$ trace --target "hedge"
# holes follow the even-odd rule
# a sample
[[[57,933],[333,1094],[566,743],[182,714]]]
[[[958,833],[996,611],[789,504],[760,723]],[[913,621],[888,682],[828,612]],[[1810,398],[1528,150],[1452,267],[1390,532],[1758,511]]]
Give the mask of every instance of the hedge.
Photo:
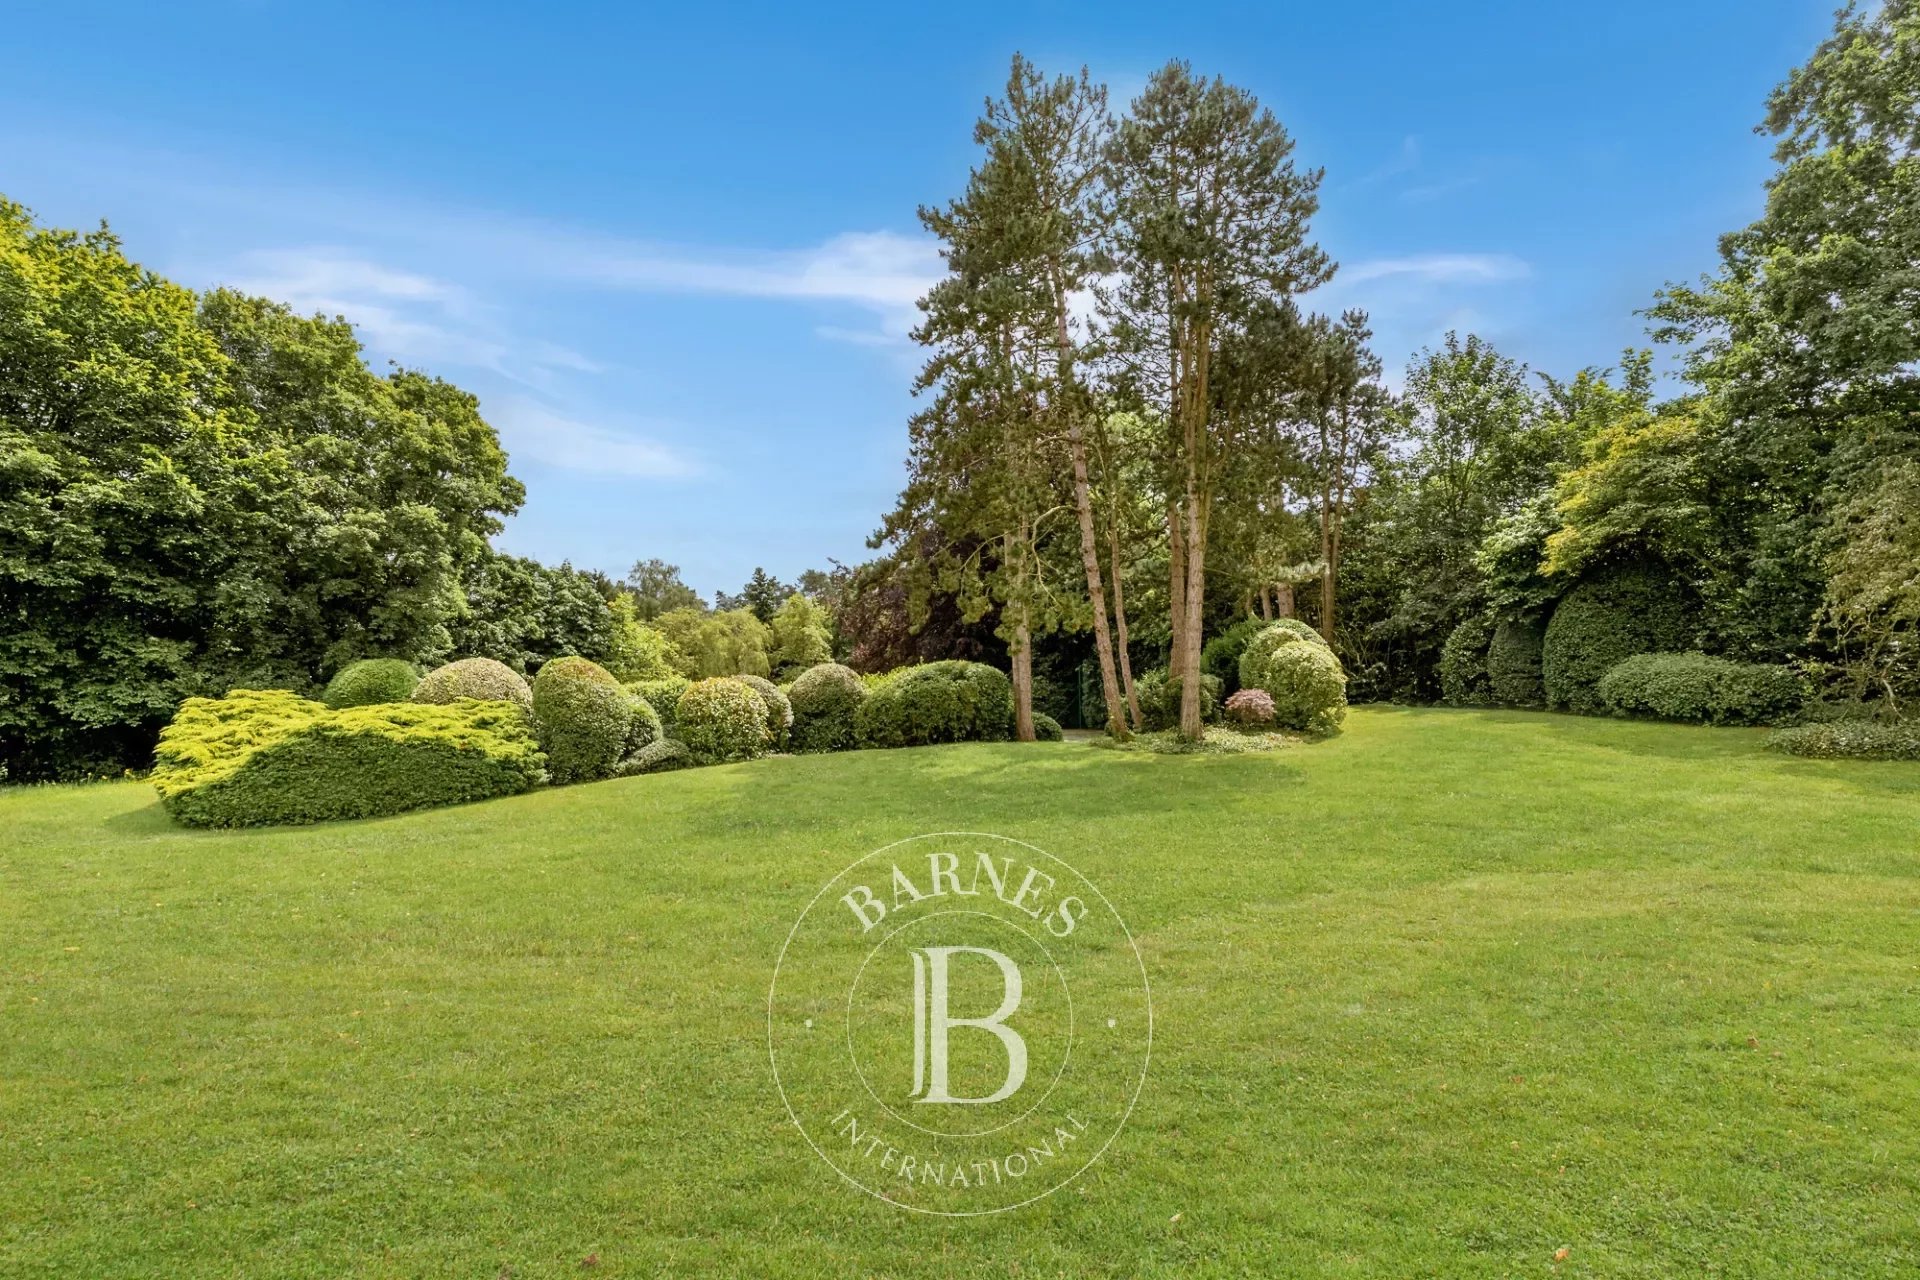
[[[1542,678],[1542,630],[1536,622],[1526,619],[1504,619],[1494,627],[1486,657],[1489,691],[1496,706],[1537,707],[1543,704],[1545,696]]]
[[[161,736],[152,780],[169,815],[190,826],[237,827],[373,817],[521,792],[543,779],[543,761],[525,714],[515,703],[463,701],[453,705],[379,704],[334,710],[284,691],[235,691],[220,699],[189,698]]]
[[[1683,651],[1692,647],[1694,610],[1690,592],[1667,572],[1650,566],[1635,566],[1578,584],[1559,602],[1547,626],[1543,642],[1542,677],[1548,706],[1594,715],[1606,710],[1597,690],[1601,677],[1618,662],[1640,653]]]
[[[854,715],[856,740],[863,747],[897,747],[972,740],[1007,741],[1012,729],[1012,691],[1007,675],[981,663],[951,660],[904,668],[876,684]]]
[[[524,678],[502,663],[492,659],[475,657],[451,662],[428,673],[413,690],[410,700],[420,704],[443,705],[462,699],[513,701],[529,714],[532,710],[531,688]]]
[[[759,676],[743,674],[737,677],[759,695],[766,709],[765,723],[771,748],[776,751],[784,751],[788,748],[794,715],[790,699],[770,680]]]
[[[678,736],[696,762],[712,763],[751,758],[764,754],[770,742],[765,703],[754,689],[735,677],[715,677],[694,683],[682,695],[675,711]]]
[[[1908,720],[1889,723],[1869,720],[1844,720],[1803,725],[1776,730],[1768,736],[1767,747],[1793,755],[1811,758],[1877,760],[1920,760],[1920,722]]]
[[[1495,629],[1494,621],[1485,614],[1471,616],[1454,628],[1444,643],[1440,654],[1439,671],[1444,701],[1461,706],[1485,706],[1494,702],[1489,666],[1489,651]]]
[[[534,720],[551,781],[561,785],[610,777],[626,751],[633,714],[630,695],[612,675],[597,664],[581,657],[560,657],[547,661],[537,674],[531,688]]]
[[[855,721],[857,710],[869,695],[866,686],[857,673],[840,664],[824,663],[810,668],[795,679],[788,692],[794,718],[790,734],[792,750],[804,752],[816,752],[846,750],[856,746]]]
[[[1647,653],[1627,658],[1608,670],[1597,686],[1597,696],[1613,714],[1712,724],[1767,724],[1791,716],[1805,700],[1801,680],[1791,668],[1780,665],[1741,663],[1693,651],[1685,653]]]
[[[322,702],[331,709],[408,701],[420,680],[420,674],[413,664],[399,659],[362,659],[348,664],[335,674],[322,695]]]

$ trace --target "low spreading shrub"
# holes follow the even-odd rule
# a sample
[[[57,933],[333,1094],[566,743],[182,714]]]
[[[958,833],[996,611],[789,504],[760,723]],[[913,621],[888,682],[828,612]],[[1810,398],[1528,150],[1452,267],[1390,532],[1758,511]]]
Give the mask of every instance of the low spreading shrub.
[[[1768,724],[1790,717],[1805,698],[1800,679],[1791,668],[1780,665],[1740,663],[1694,651],[1683,653],[1649,653],[1632,656],[1611,667],[1597,684],[1598,699],[1614,714],[1713,724]]]
[[[653,708],[660,718],[662,736],[677,737],[675,718],[680,698],[693,683],[690,679],[677,675],[658,678],[628,682],[625,688],[642,698]]]
[[[326,687],[321,699],[328,708],[339,709],[355,706],[408,701],[420,679],[419,672],[411,663],[397,659],[362,659],[348,664],[335,674]]]
[[[1494,702],[1489,669],[1489,651],[1495,628],[1493,620],[1485,614],[1470,616],[1453,629],[1442,646],[1439,668],[1443,697],[1447,703],[1462,706],[1485,706]]]
[[[532,696],[530,687],[525,679],[504,664],[489,658],[467,658],[446,664],[428,673],[413,690],[410,701],[423,704],[447,704],[465,698],[480,700],[505,700],[514,702],[527,712],[532,712]]]
[[[1536,707],[1544,703],[1544,689],[1542,681],[1542,632],[1537,623],[1526,619],[1504,619],[1495,625],[1486,656],[1489,689],[1494,703],[1501,706]]]
[[[238,690],[220,699],[189,698],[161,736],[152,780],[170,816],[191,826],[234,827],[373,817],[521,792],[543,779],[543,760],[525,713],[515,703],[463,701],[452,705],[377,704],[334,710],[283,691]]]
[[[562,785],[610,777],[624,754],[632,719],[631,696],[610,673],[591,661],[577,657],[559,657],[544,663],[532,684],[533,718],[552,782]]]
[[[1772,731],[1767,740],[1768,747],[1792,755],[1811,758],[1877,760],[1920,760],[1920,721],[1840,720],[1808,724]]]
[[[1156,668],[1142,674],[1135,682],[1135,695],[1140,707],[1143,731],[1151,733],[1178,728],[1182,692],[1179,682],[1170,680],[1167,668]],[[1201,716],[1203,723],[1210,723],[1217,719],[1222,690],[1222,680],[1204,672],[1201,677]]]
[[[771,748],[776,751],[784,751],[788,748],[794,713],[789,697],[770,680],[760,676],[742,675],[736,677],[751,687],[761,698],[766,710],[765,722]]]
[[[672,738],[660,738],[641,749],[623,761],[618,771],[621,776],[633,776],[653,772],[661,772],[693,765],[697,762],[685,744]]]
[[[971,740],[1007,740],[1012,734],[1012,688],[1007,675],[985,664],[953,660],[905,668],[879,682],[857,709],[855,720],[856,741],[864,747],[896,747]]]
[[[1226,718],[1234,724],[1248,728],[1258,728],[1272,725],[1276,719],[1276,709],[1272,696],[1262,689],[1242,689],[1229,697],[1224,704]]]
[[[1036,741],[1051,742],[1064,742],[1064,731],[1058,721],[1051,715],[1037,711],[1032,715]]]
[[[840,664],[824,663],[809,668],[794,681],[788,692],[793,718],[790,734],[791,746],[795,751],[814,752],[846,750],[856,746],[855,721],[857,711],[868,695],[867,687],[858,674]]]
[[[678,736],[696,762],[713,763],[757,757],[765,753],[770,742],[765,703],[753,688],[735,677],[714,677],[694,683],[681,696],[675,714]]]
[[[1247,687],[1264,690],[1272,699],[1277,725],[1318,733],[1331,733],[1338,729],[1346,714],[1346,675],[1337,657],[1324,645],[1298,642],[1278,644],[1247,672],[1255,677]]]
[[[1593,715],[1606,710],[1597,688],[1601,677],[1618,662],[1640,653],[1684,651],[1692,646],[1694,606],[1690,592],[1666,571],[1639,565],[1580,583],[1561,599],[1548,623],[1543,640],[1542,677],[1548,706]]]

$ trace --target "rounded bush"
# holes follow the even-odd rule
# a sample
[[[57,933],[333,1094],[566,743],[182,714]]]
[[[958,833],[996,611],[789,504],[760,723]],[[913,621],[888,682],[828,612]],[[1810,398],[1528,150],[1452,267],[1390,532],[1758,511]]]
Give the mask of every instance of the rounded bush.
[[[1560,600],[1547,627],[1543,641],[1542,674],[1548,706],[1593,715],[1606,710],[1597,689],[1601,677],[1618,662],[1640,653],[1681,651],[1691,647],[1693,604],[1689,592],[1667,572],[1639,565],[1579,584]]]
[[[692,683],[690,679],[677,675],[629,682],[624,686],[632,693],[644,699],[660,717],[662,735],[669,738],[677,736],[675,717],[679,700]]]
[[[1485,706],[1493,701],[1488,661],[1494,626],[1493,620],[1483,614],[1468,618],[1453,629],[1442,647],[1439,668],[1444,700],[1450,704],[1462,706]]]
[[[1494,628],[1486,658],[1489,688],[1493,702],[1500,706],[1535,707],[1542,705],[1544,698],[1541,669],[1542,633],[1537,623],[1525,619],[1501,620]]]
[[[1227,719],[1243,727],[1251,728],[1268,726],[1275,723],[1276,711],[1272,696],[1262,689],[1243,689],[1230,696],[1225,702],[1225,711]]]
[[[664,730],[661,716],[645,698],[628,688],[624,688],[628,698],[631,718],[625,743],[622,752],[623,761],[631,758],[641,751],[664,738]]]
[[[548,771],[553,782],[561,785],[610,777],[625,754],[633,716],[631,695],[602,667],[582,657],[560,657],[543,664],[532,685],[533,714],[541,747],[546,754]]]
[[[675,718],[679,738],[696,761],[707,763],[753,758],[765,753],[769,744],[766,704],[752,687],[735,677],[716,677],[695,682],[683,693],[676,708]]]
[[[632,776],[653,772],[662,772],[689,766],[697,763],[684,743],[670,738],[659,738],[622,761],[618,771],[621,776]]]
[[[1608,670],[1596,688],[1601,702],[1616,715],[1716,724],[1766,724],[1787,718],[1799,708],[1804,697],[1801,681],[1791,668],[1780,665],[1740,663],[1694,651],[1685,653],[1649,653],[1629,657]]]
[[[419,671],[410,663],[399,659],[363,659],[348,664],[335,674],[326,687],[321,700],[332,709],[408,701],[420,681]]]
[[[467,658],[446,664],[428,673],[414,688],[410,701],[425,704],[447,704],[463,698],[512,701],[530,714],[533,705],[530,687],[525,679],[504,664],[489,658]]]
[[[1241,688],[1265,688],[1269,677],[1269,665],[1274,655],[1283,648],[1299,643],[1311,643],[1328,650],[1325,639],[1316,631],[1295,619],[1282,619],[1266,625],[1248,641],[1242,653],[1239,666]]]
[[[760,676],[742,675],[736,677],[751,687],[761,698],[766,708],[765,724],[769,735],[769,742],[773,750],[784,751],[788,748],[794,715],[790,699],[772,681]]]
[[[1058,721],[1049,714],[1037,711],[1032,715],[1036,741],[1049,742],[1064,742],[1064,732]]]
[[[1135,695],[1141,709],[1142,727],[1146,732],[1157,732],[1176,728],[1179,722],[1182,691],[1179,682],[1170,680],[1168,670],[1163,667],[1150,670],[1135,680]],[[1211,723],[1217,718],[1223,685],[1219,677],[1203,672],[1201,679],[1201,716],[1203,723]]]
[[[1776,730],[1768,736],[1767,745],[1772,749],[1801,757],[1831,759],[1893,760],[1920,760],[1920,721],[1885,722],[1866,720],[1842,720],[1810,724]]]
[[[1282,644],[1260,666],[1258,687],[1272,697],[1277,725],[1319,733],[1330,733],[1338,729],[1346,714],[1346,676],[1338,659],[1326,646],[1303,643]]]
[[[855,713],[855,731],[858,744],[868,747],[897,747],[971,740],[1006,740],[1012,735],[1012,687],[1007,675],[987,665],[956,660],[931,663],[902,669],[876,684]]]
[[[841,664],[823,663],[809,668],[795,680],[788,691],[793,717],[790,739],[793,750],[807,752],[849,750],[856,745],[855,719],[858,709],[868,696],[867,687],[858,674]]]

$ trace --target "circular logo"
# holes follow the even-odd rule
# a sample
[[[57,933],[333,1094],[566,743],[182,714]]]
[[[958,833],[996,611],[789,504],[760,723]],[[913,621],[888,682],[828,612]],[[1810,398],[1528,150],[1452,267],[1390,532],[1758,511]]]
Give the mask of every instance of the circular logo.
[[[1151,997],[1143,963],[1121,918],[1100,890],[1066,863],[1028,844],[991,834],[946,833],[913,837],[864,856],[829,881],[800,915],[781,950],[768,1000],[769,1049],[776,1082],[792,1119],[821,1158],[854,1185],[887,1202],[924,1213],[965,1217],[1016,1208],[1060,1188],[1098,1159],[1123,1126],[1144,1083],[1152,1037]]]

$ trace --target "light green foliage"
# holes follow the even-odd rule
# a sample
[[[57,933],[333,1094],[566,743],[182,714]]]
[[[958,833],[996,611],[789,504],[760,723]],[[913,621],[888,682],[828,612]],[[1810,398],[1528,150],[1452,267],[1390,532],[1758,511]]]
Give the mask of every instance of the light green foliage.
[[[831,659],[830,628],[826,611],[807,596],[795,592],[782,603],[769,622],[771,650],[768,657],[773,669],[785,679],[793,679],[806,670]]]
[[[687,660],[661,630],[638,619],[634,598],[623,592],[607,607],[611,617],[611,638],[605,667],[623,683],[658,679],[678,673]]]
[[[1443,646],[1440,661],[1440,674],[1444,698],[1450,704],[1462,706],[1490,705],[1494,700],[1489,669],[1489,651],[1495,628],[1494,619],[1484,614],[1476,614],[1469,617],[1454,629]]]
[[[770,744],[765,703],[751,686],[733,677],[713,677],[694,683],[680,697],[675,716],[677,736],[698,763],[712,763],[750,758],[765,754]]]
[[[795,680],[788,692],[794,716],[791,737],[794,750],[805,752],[837,751],[850,749],[856,745],[855,724],[857,710],[868,695],[868,688],[857,673],[839,664],[823,663],[808,669]]]
[[[1881,468],[1835,511],[1825,566],[1828,578],[1820,620],[1834,635],[1842,665],[1852,674],[1855,697],[1878,697],[1891,709],[1920,693],[1920,460],[1904,459]]]
[[[1338,731],[1346,713],[1346,676],[1339,660],[1325,645],[1287,643],[1272,651],[1257,673],[1261,679],[1248,687],[1262,689],[1272,697],[1277,725],[1322,734]]]
[[[787,695],[769,680],[758,676],[744,675],[737,678],[754,690],[760,697],[766,709],[766,726],[771,747],[776,751],[783,751],[787,749],[794,716],[792,705]]]
[[[548,661],[538,672],[531,688],[533,718],[552,782],[562,785],[610,777],[627,749],[633,716],[631,696],[607,670],[583,658],[563,657]]]
[[[1494,628],[1486,657],[1489,686],[1494,704],[1503,706],[1534,707],[1542,705],[1545,696],[1542,675],[1542,655],[1543,635],[1541,627],[1530,619],[1502,619]]]
[[[465,658],[444,665],[428,673],[415,687],[410,700],[422,704],[445,704],[464,699],[512,701],[531,714],[533,707],[532,691],[526,680],[500,662],[487,658]]]
[[[772,672],[767,651],[768,629],[747,609],[708,612],[695,609],[675,609],[659,616],[656,625],[682,656],[678,671],[692,680],[744,674],[767,676]]]
[[[622,753],[622,761],[629,759],[642,750],[665,737],[664,720],[647,699],[627,687],[626,692],[629,699],[630,721],[627,737]]]
[[[1650,566],[1631,566],[1579,584],[1560,601],[1545,630],[1542,653],[1542,678],[1549,707],[1596,715],[1606,710],[1597,689],[1600,678],[1615,664],[1638,653],[1683,651],[1693,646],[1697,609],[1686,589],[1665,571]]]
[[[1010,680],[1004,673],[983,664],[961,661],[943,661],[911,667],[895,672],[877,684],[855,712],[856,738],[862,747],[898,747],[973,740],[999,741],[1011,737],[1013,708]]]
[[[1328,647],[1318,632],[1295,619],[1282,619],[1265,625],[1248,640],[1242,651],[1239,664],[1239,682],[1242,688],[1265,688],[1270,675],[1270,664],[1274,654],[1287,646],[1300,643],[1314,644],[1324,649]]]
[[[680,698],[693,683],[688,678],[675,674],[656,679],[627,682],[628,691],[645,700],[659,716],[663,735],[669,737],[676,736],[674,719]]]
[[[185,825],[216,827],[294,824],[377,816],[516,793],[541,781],[543,760],[523,712],[513,703],[465,701],[451,705],[377,704],[334,710],[283,691],[240,691],[221,699],[189,699],[161,737],[152,781],[170,815]]]
[[[1135,679],[1135,694],[1141,710],[1143,729],[1149,733],[1178,727],[1182,691],[1178,683],[1169,680],[1167,668],[1161,667],[1143,673]],[[1223,685],[1220,677],[1204,672],[1201,678],[1201,716],[1203,723],[1211,723],[1218,715]]]
[[[413,664],[397,659],[362,659],[344,666],[327,685],[321,699],[328,707],[336,709],[352,706],[407,701],[419,682],[419,672]]]
[[[1693,651],[1684,653],[1649,653],[1632,656],[1610,668],[1598,683],[1596,694],[1607,709],[1619,715],[1714,724],[1768,724],[1782,721],[1797,711],[1806,697],[1801,679],[1790,667],[1736,662]]]
[[[1064,742],[1064,732],[1058,721],[1048,714],[1036,711],[1033,716],[1033,721],[1036,741],[1047,742]]]
[[[1920,722],[1909,720],[1893,722],[1854,719],[1803,725],[1776,730],[1768,736],[1767,745],[1772,749],[1796,756],[1831,759],[1920,761]]]

